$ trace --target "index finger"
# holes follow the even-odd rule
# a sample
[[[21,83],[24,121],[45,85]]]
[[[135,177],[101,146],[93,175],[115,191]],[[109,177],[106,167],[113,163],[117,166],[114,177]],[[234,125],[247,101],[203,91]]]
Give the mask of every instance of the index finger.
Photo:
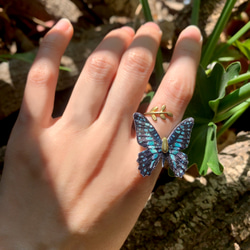
[[[192,97],[195,85],[197,68],[199,64],[201,52],[202,38],[201,34],[198,28],[194,26],[189,26],[181,33],[177,41],[171,62],[167,71],[153,99],[148,108],[150,111],[154,106],[162,107],[162,105],[166,105],[166,110],[171,112],[174,116],[170,119],[167,119],[168,126],[166,126],[166,121],[158,118],[156,123],[154,125],[161,136],[165,136],[180,122],[182,118],[186,108],[189,102]],[[147,117],[150,119],[152,117]]]

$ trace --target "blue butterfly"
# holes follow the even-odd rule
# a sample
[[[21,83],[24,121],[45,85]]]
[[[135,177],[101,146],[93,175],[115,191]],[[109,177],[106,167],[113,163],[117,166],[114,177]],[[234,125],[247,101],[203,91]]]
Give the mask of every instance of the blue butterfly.
[[[186,154],[180,151],[188,147],[190,140],[192,130],[194,123],[194,119],[191,117],[184,120],[179,124],[176,127],[171,133],[168,138],[165,137],[161,139],[159,135],[153,126],[144,115],[138,113],[134,113],[134,121],[138,144],[147,149],[139,153],[137,161],[139,164],[138,170],[139,169],[142,176],[150,175],[157,165],[160,159],[162,159],[162,168],[164,166],[166,159],[170,168],[174,173],[176,177],[182,177],[187,169],[188,162],[188,158]]]

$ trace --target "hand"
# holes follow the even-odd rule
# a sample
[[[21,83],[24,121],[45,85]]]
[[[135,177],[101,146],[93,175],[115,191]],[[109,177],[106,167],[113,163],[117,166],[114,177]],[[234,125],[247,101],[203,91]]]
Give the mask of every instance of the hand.
[[[155,23],[146,23],[135,33],[129,26],[111,31],[104,39],[88,59],[82,71],[63,115],[55,120],[51,117],[60,61],[62,55],[74,32],[68,20],[62,19],[48,32],[43,41],[29,73],[21,110],[7,146],[4,170],[1,183],[0,210],[1,223],[0,230],[0,246],[8,249],[119,249],[134,225],[151,192],[161,168],[154,170],[151,176],[143,178],[138,171],[137,155],[143,149],[138,145],[133,128],[133,113],[137,110],[146,85],[154,66],[155,59],[161,37],[161,32]],[[200,57],[202,39],[198,29],[191,26],[184,30],[178,39],[171,63],[153,100],[148,109],[166,104],[167,110],[173,113],[174,117],[165,121],[159,119],[154,125],[161,136],[166,136],[181,119],[194,90],[196,72]]]

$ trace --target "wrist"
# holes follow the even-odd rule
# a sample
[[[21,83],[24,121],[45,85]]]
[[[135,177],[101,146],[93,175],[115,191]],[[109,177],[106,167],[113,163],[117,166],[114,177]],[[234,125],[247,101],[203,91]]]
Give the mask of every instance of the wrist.
[[[38,217],[32,220],[32,214],[29,216],[25,216],[25,217],[10,210],[7,212],[2,209],[0,211],[0,222],[1,220],[0,229],[0,250],[18,250],[23,249],[28,250],[41,249],[48,250],[63,249],[63,242],[70,236],[63,230],[55,227],[51,225],[51,227],[47,226],[45,220]]]

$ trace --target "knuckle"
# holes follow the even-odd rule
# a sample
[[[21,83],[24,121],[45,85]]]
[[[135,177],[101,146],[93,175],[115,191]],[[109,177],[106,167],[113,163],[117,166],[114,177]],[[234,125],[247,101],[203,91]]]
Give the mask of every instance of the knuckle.
[[[55,73],[50,69],[47,63],[38,62],[40,63],[38,64],[34,64],[31,69],[28,75],[28,80],[31,84],[38,85],[42,85],[50,83],[54,78],[55,77]]]
[[[187,87],[189,85],[185,84],[181,84],[181,82],[177,79],[168,79],[168,86],[169,86],[168,90],[175,101],[179,106],[184,105],[190,101],[192,97],[193,93],[192,89]]]
[[[45,53],[53,53],[55,55],[60,55],[61,50],[61,46],[58,45],[62,43],[61,42],[59,39],[60,37],[58,35],[54,35],[50,34],[48,35],[46,35],[42,41],[41,46],[40,44],[40,49]]]
[[[92,77],[93,78],[96,80],[100,79],[101,80],[107,76],[115,71],[117,67],[116,63],[114,63],[112,59],[109,58],[102,55],[93,55],[88,58],[87,65],[87,70]]]
[[[138,72],[143,73],[148,73],[148,71],[152,68],[154,59],[153,58],[152,54],[147,51],[146,51],[143,49],[139,49],[137,48],[135,52],[134,50],[129,52],[125,60],[125,68],[126,68],[130,71]]]
[[[44,50],[53,50],[57,49],[56,42],[58,42],[54,39],[51,39],[54,37],[50,36],[47,36],[47,38],[46,36],[42,42],[40,47]]]

